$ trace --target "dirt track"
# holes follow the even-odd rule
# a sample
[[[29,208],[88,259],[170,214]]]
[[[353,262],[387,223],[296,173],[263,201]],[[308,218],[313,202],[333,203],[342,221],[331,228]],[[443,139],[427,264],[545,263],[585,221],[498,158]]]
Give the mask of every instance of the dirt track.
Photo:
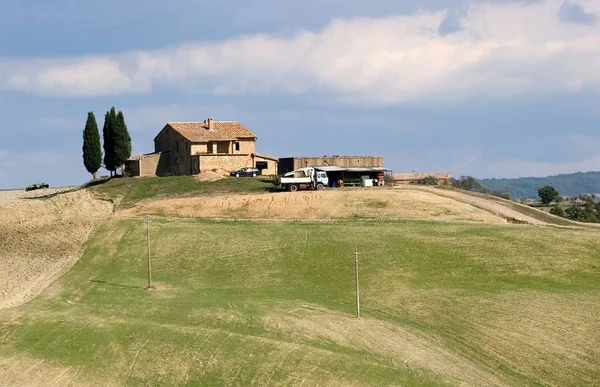
[[[50,190],[39,190],[26,194],[22,191],[1,191],[2,200],[0,206],[0,309],[17,305],[33,298],[54,281],[70,269],[80,256],[91,231],[112,214],[113,206],[110,202],[98,200],[85,190],[74,191],[43,199],[27,199],[27,197],[48,195]]]
[[[458,191],[441,189],[432,187],[420,186],[396,186],[395,189],[406,191],[417,191],[431,193],[446,198],[470,205],[477,208],[506,219],[514,219],[518,221],[535,225],[543,225],[547,226],[551,224],[539,220],[496,202]]]

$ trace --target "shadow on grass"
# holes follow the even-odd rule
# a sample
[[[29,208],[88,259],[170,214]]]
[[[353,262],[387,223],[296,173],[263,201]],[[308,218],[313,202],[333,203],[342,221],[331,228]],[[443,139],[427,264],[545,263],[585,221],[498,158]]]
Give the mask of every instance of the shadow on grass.
[[[146,289],[142,286],[138,286],[123,284],[119,284],[101,280],[95,280],[93,279],[89,282],[104,284],[112,286],[127,288],[135,289],[139,289],[143,290]]]
[[[108,182],[112,179],[110,178],[98,178],[100,179],[92,180],[83,185],[84,188],[94,187],[95,186],[107,183]]]

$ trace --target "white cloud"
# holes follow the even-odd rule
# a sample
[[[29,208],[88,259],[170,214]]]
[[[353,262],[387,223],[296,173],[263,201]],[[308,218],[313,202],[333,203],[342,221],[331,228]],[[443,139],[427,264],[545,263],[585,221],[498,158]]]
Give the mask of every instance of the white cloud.
[[[145,91],[141,84],[133,84],[132,79],[121,70],[122,64],[118,58],[96,57],[83,57],[66,59],[42,59],[29,63],[16,60],[8,60],[4,63],[0,62],[0,69],[4,70],[0,80],[0,87],[11,90],[20,90],[44,95],[85,96],[118,94],[136,91]]]
[[[298,93],[321,92],[332,93],[342,100],[360,103],[417,103],[430,100],[451,101],[483,96],[504,97],[522,94],[530,95],[598,89],[600,85],[600,25],[565,23],[558,17],[563,1],[547,0],[531,4],[509,3],[472,3],[457,22],[463,29],[440,37],[438,30],[446,15],[445,11],[425,12],[382,18],[337,19],[318,32],[301,31],[291,36],[265,35],[244,36],[224,42],[187,44],[164,50],[128,52],[102,57],[87,57],[58,60],[41,59],[27,65],[19,59],[0,60],[0,89],[18,90],[42,94],[76,96],[147,92],[164,87],[227,94],[271,92]],[[600,13],[600,1],[579,1],[582,10],[591,15]]]

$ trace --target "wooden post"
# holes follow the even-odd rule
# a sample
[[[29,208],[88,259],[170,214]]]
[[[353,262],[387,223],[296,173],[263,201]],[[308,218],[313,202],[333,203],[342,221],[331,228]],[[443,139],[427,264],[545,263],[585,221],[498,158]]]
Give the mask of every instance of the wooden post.
[[[147,272],[148,284],[147,289],[149,289],[153,288],[152,284],[151,273],[151,263],[150,246],[150,242],[149,225],[152,221],[151,217],[148,215],[144,217],[144,223],[146,223],[147,227]]]
[[[358,255],[359,257],[358,247],[356,247],[354,251],[355,270],[356,292],[356,317],[360,319],[360,304],[359,287],[359,283],[358,262]]]

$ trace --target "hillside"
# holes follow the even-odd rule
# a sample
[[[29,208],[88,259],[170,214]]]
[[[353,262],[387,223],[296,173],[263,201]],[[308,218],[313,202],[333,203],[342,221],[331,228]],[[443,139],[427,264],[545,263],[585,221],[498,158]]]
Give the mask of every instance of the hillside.
[[[562,195],[569,196],[577,196],[582,193],[600,193],[600,172],[579,172],[570,174],[563,174],[545,177],[526,177],[510,179],[480,179],[479,181],[485,186],[493,191],[497,190],[503,192],[510,190],[512,198],[538,198],[538,189],[546,185],[553,185]]]
[[[486,198],[426,187],[327,190],[323,192],[268,193],[264,182],[254,179],[193,184],[184,179],[133,180],[96,186],[90,192],[114,197],[118,211],[92,234],[78,263],[38,298],[0,314],[0,386],[63,385],[100,386],[147,385],[449,386],[454,385],[477,386],[592,386],[600,376],[600,251],[595,230],[582,227],[553,227],[508,223],[520,207],[502,209],[504,201],[488,202]],[[151,250],[154,290],[146,290],[146,227],[141,221],[141,214],[151,214]],[[354,246],[360,249],[361,319],[355,319]],[[36,240],[38,249],[58,230],[45,226],[46,240]],[[534,209],[520,219],[536,221]]]

